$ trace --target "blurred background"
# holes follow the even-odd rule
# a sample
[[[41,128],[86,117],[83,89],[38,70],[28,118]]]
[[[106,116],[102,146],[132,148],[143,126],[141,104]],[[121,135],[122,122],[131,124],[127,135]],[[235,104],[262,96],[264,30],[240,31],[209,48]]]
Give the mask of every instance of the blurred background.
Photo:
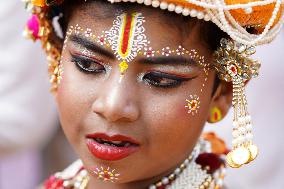
[[[18,0],[12,0],[6,1],[0,0],[0,21],[1,25],[0,36],[0,159],[0,189],[33,189],[51,174],[63,169],[76,158],[61,130],[53,97],[49,92],[49,86],[46,60],[38,42],[34,44],[29,40],[23,39],[22,32],[29,15],[25,12],[23,3]],[[268,45],[258,47],[256,56],[263,64],[258,78],[251,81],[248,85],[247,90],[249,109],[253,119],[255,142],[260,150],[260,155],[253,163],[240,169],[229,169],[225,181],[226,185],[231,189],[283,189],[284,183],[284,165],[282,161],[284,157],[284,144],[283,140],[284,128],[283,120],[284,114],[284,66],[283,58],[284,48],[284,33],[283,29],[275,41]],[[216,131],[230,146],[232,123],[232,110],[227,117],[217,124],[208,124],[205,129],[209,131]]]

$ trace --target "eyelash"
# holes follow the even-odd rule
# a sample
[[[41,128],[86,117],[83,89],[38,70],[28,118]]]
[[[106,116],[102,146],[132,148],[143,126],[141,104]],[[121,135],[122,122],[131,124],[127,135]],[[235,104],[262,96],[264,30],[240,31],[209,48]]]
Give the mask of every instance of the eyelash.
[[[180,86],[183,82],[193,79],[194,78],[182,78],[174,76],[173,75],[155,71],[153,71],[145,74],[142,79],[146,83],[158,88],[172,88]],[[99,61],[91,59],[87,57],[79,55],[75,55],[71,54],[71,62],[73,62],[79,70],[87,74],[92,74],[92,73],[96,74],[105,72],[105,68],[104,67]],[[99,66],[103,67],[103,69],[89,69],[90,65],[91,67],[92,65]]]
[[[92,59],[89,58],[84,56],[76,55],[72,55],[71,53],[71,62],[75,63],[76,67],[81,71],[88,74],[95,73],[95,74],[102,73],[106,71],[104,67],[99,61]],[[101,67],[103,69],[95,69],[97,68],[90,69],[91,66]]]
[[[157,72],[150,72],[145,74],[142,79],[145,82],[153,86],[161,88],[171,88],[180,86],[183,82],[193,79],[194,78],[182,78],[178,77],[168,74],[155,71]],[[167,82],[168,80],[169,82],[162,83],[165,78]]]

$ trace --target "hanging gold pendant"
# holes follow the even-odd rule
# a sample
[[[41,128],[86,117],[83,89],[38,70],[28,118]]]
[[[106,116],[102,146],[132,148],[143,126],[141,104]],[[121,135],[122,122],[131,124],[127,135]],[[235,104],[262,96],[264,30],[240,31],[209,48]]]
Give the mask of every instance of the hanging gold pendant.
[[[221,46],[215,53],[216,63],[215,61],[214,66],[218,74],[219,78],[228,82],[232,82],[233,86],[233,96],[232,103],[234,111],[233,132],[233,150],[227,154],[226,160],[228,165],[233,168],[237,168],[254,160],[257,156],[258,152],[258,148],[254,145],[252,141],[253,137],[252,132],[252,125],[251,118],[248,112],[247,107],[247,101],[245,93],[245,82],[258,75],[260,64],[258,61],[252,60],[249,56],[255,53],[255,46],[247,46],[243,44],[237,43],[232,40],[228,40],[223,38],[220,42]]]

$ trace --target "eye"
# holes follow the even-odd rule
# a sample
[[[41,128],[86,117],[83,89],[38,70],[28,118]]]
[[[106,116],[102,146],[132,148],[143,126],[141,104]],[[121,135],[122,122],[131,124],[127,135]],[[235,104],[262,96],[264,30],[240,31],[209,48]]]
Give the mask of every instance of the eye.
[[[99,61],[92,59],[89,58],[84,56],[76,55],[71,55],[71,61],[75,63],[76,67],[81,71],[87,73],[100,73],[105,72],[105,68]]]
[[[156,87],[168,88],[171,87],[176,87],[183,83],[185,81],[187,81],[193,78],[182,78],[172,75],[160,72],[149,72],[143,76],[143,81],[145,81],[147,83]]]

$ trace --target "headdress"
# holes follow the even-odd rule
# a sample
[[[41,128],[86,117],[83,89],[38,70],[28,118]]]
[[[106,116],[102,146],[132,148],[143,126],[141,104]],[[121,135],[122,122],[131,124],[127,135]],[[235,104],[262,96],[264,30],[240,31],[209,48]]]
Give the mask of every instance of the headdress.
[[[245,82],[258,75],[260,63],[250,58],[251,55],[255,53],[255,46],[268,43],[272,41],[280,30],[283,23],[283,0],[107,0],[112,3],[123,2],[134,2],[180,14],[212,22],[229,35],[231,39],[221,39],[220,46],[214,54],[216,59],[214,66],[220,79],[228,82],[232,82],[233,86],[233,106],[234,110],[233,131],[233,150],[227,155],[227,163],[232,167],[239,167],[252,161],[257,155],[257,148],[252,142],[252,127],[251,118],[247,109],[247,101],[244,89]],[[32,16],[28,22],[26,28],[26,35],[35,40],[41,40],[43,47],[47,54],[48,58],[52,84],[54,91],[56,88],[61,76],[61,69],[59,65],[61,44],[56,43],[55,38],[61,35],[55,35],[55,28],[51,18],[51,14],[56,14],[55,7],[63,2],[63,0],[24,0],[27,4],[27,9],[31,10]]]

